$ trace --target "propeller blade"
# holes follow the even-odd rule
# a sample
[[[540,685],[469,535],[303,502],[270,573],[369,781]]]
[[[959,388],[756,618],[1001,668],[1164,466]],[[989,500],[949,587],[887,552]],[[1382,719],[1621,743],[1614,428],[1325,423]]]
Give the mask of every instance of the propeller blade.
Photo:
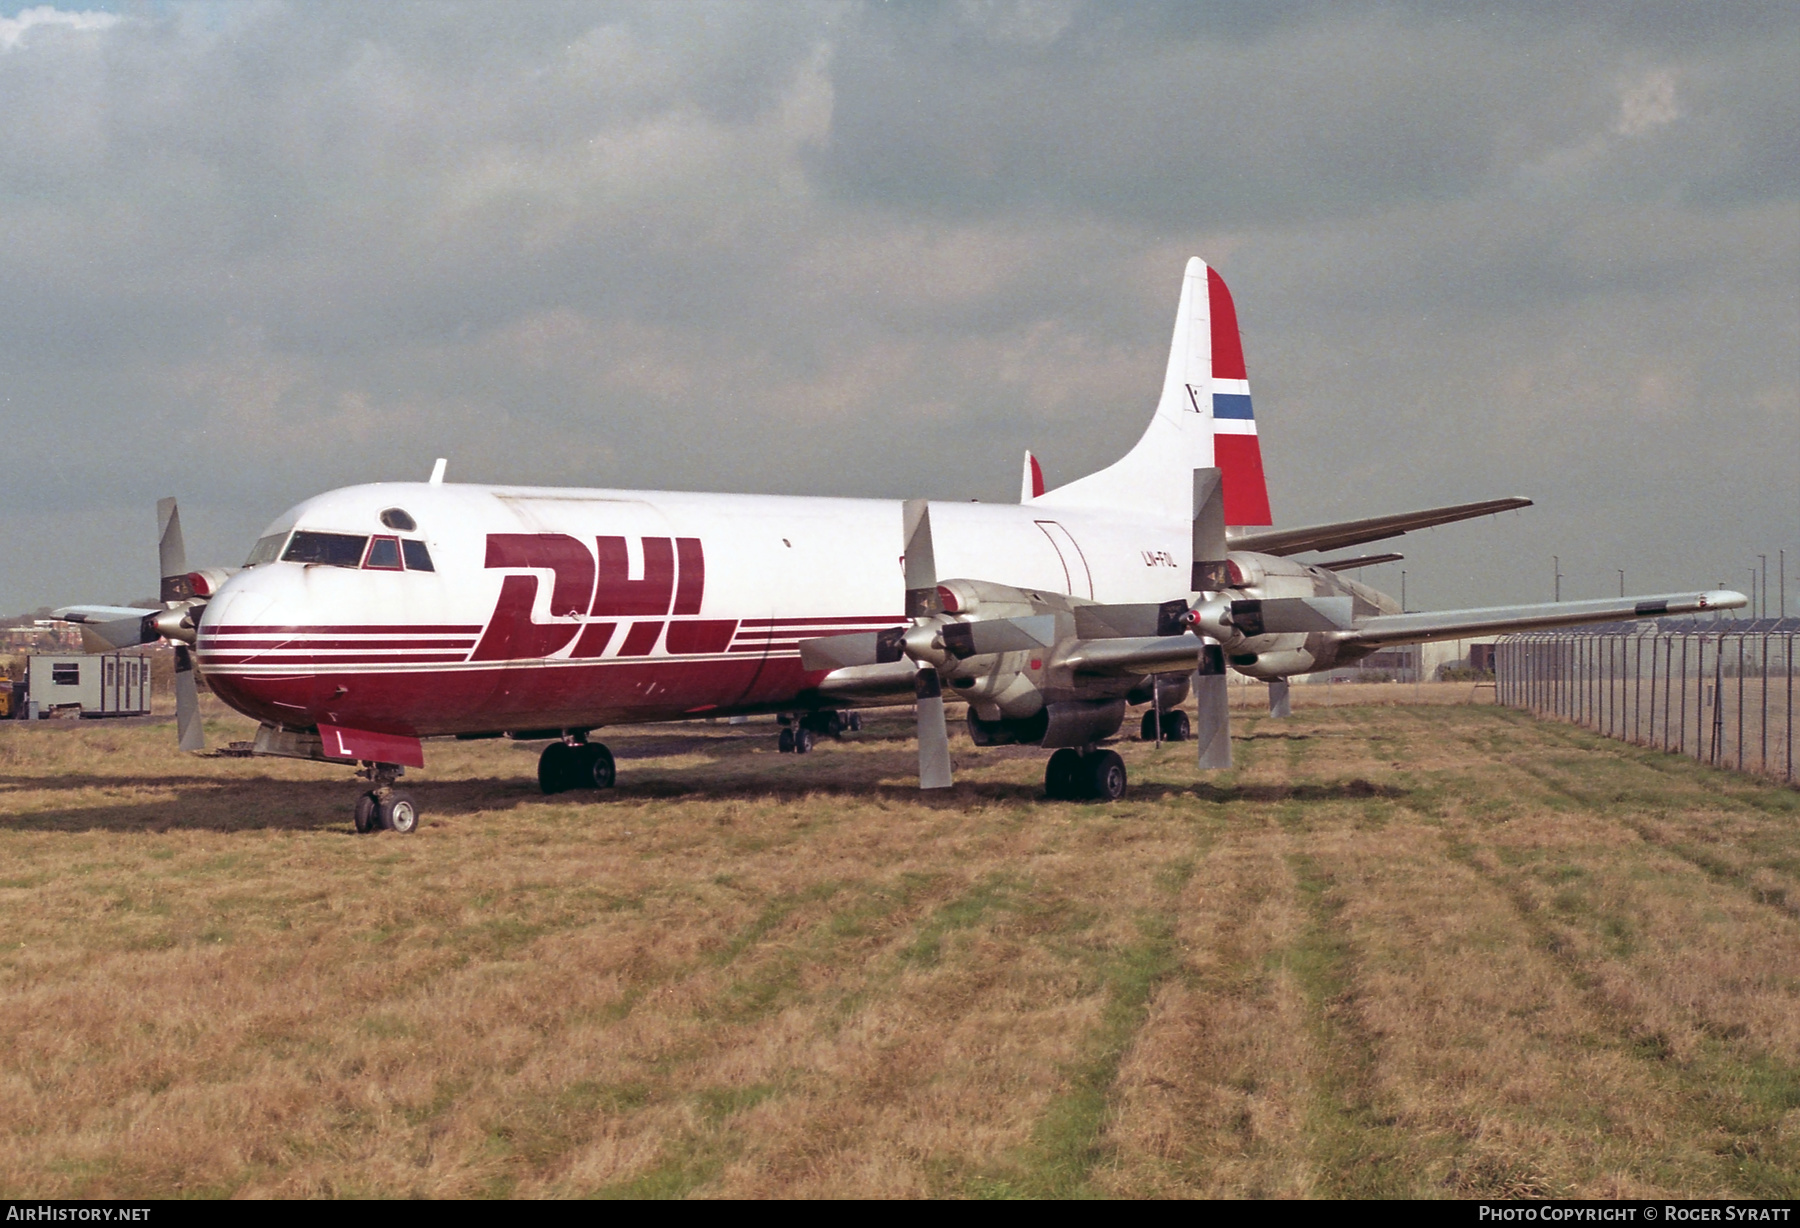
[[[962,659],[977,655],[1036,650],[1052,647],[1056,641],[1055,615],[1040,615],[1008,619],[992,619],[969,622],[947,622],[942,629],[944,648],[953,656]]]
[[[1194,470],[1191,592],[1217,592],[1229,587],[1230,581],[1224,518],[1222,472],[1218,467]]]
[[[906,594],[906,615],[913,618],[928,617],[942,612],[942,604],[936,590],[937,580],[927,500],[905,500],[903,505],[904,571]]]
[[[858,633],[802,640],[797,644],[803,668],[808,671],[831,670],[874,664],[878,663],[878,633]]]
[[[1232,767],[1228,683],[1222,649],[1217,644],[1206,644],[1193,680],[1198,709],[1194,732],[1198,748],[1198,767],[1202,770],[1226,769]]]
[[[52,610],[51,618],[77,625],[81,632],[85,652],[108,652],[153,642],[162,634],[148,621],[163,611],[124,607],[96,606],[71,606]]]
[[[159,556],[161,583],[161,599],[166,603],[191,599],[195,595],[187,578],[188,569],[176,498],[168,497],[159,500],[157,506],[159,529]]]
[[[175,672],[174,676],[179,740],[179,748],[184,751],[205,750],[205,739],[200,715],[197,685],[191,651],[184,645],[177,644],[175,652]]]
[[[1188,602],[1178,599],[1160,604],[1077,605],[1074,609],[1076,637],[1084,640],[1106,638],[1133,638],[1180,635],[1187,629],[1183,619],[1189,608]]]
[[[1236,629],[1249,638],[1265,634],[1304,633],[1352,629],[1352,599],[1348,597],[1301,597],[1254,600],[1236,600],[1231,602],[1231,622]]]
[[[1292,717],[1291,699],[1291,688],[1289,680],[1284,677],[1269,681],[1269,714],[1271,718],[1281,719]]]
[[[948,788],[953,784],[946,722],[940,677],[934,669],[925,668],[918,671],[915,681],[920,790]]]

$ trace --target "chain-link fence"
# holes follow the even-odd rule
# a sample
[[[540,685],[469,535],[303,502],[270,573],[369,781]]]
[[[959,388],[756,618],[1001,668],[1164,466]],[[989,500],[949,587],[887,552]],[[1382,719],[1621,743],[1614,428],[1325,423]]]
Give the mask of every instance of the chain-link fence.
[[[1607,736],[1794,783],[1795,640],[1800,634],[1800,619],[1724,620],[1690,618],[1646,620],[1519,634],[1502,638],[1496,646],[1495,671],[1499,702],[1540,715],[1568,719]]]

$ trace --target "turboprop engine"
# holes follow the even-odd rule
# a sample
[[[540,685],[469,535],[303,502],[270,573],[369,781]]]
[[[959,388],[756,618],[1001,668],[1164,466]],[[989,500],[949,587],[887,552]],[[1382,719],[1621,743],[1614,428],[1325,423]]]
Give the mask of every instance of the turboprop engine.
[[[205,747],[191,647],[196,641],[199,621],[208,600],[236,569],[218,568],[189,572],[176,499],[166,498],[158,501],[159,552],[162,610],[127,607],[75,606],[53,610],[53,617],[79,626],[85,652],[109,652],[168,639],[175,647],[175,687],[179,743],[181,750],[201,750]]]
[[[970,706],[970,731],[978,745],[1012,741],[1054,748],[1089,747],[1119,730],[1129,697],[1153,674],[1192,672],[1203,647],[1180,621],[1189,604],[1179,599],[1160,604],[1108,605],[1061,593],[1027,590],[980,580],[936,578],[928,505],[915,499],[904,504],[906,613],[913,625],[882,632],[840,635],[801,641],[799,648],[805,669],[828,672],[821,693],[848,696],[864,685],[878,690],[892,682],[893,666],[910,665],[917,705],[921,787],[949,787],[951,779],[943,704],[946,687]]]

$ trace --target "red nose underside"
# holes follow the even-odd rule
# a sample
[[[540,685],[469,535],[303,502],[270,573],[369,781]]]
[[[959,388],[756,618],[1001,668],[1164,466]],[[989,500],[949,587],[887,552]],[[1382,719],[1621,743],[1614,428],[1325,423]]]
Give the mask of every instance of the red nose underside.
[[[820,676],[804,672],[798,658],[686,661],[659,659],[643,661],[559,662],[398,672],[341,670],[273,676],[209,675],[208,685],[226,704],[256,719],[300,728],[325,723],[400,735],[427,736],[527,728],[584,727],[755,710],[793,699]]]

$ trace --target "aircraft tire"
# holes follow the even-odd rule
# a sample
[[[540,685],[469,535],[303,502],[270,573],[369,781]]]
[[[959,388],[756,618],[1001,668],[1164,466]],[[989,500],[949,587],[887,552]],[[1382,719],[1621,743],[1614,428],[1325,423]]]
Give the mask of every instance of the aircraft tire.
[[[575,786],[579,788],[606,789],[614,787],[616,779],[616,765],[610,750],[601,743],[588,743],[576,749],[571,765],[574,770],[572,776],[578,780]]]
[[[408,794],[394,791],[381,800],[378,813],[382,829],[402,834],[409,834],[417,830],[418,816],[416,804]]]
[[[1115,751],[1096,751],[1082,759],[1079,783],[1085,786],[1084,795],[1092,800],[1117,801],[1125,795],[1128,781],[1124,761]]]
[[[795,749],[795,732],[793,728],[783,727],[778,736],[778,752],[783,753],[792,753]]]
[[[1052,800],[1076,800],[1079,795],[1077,782],[1082,768],[1082,758],[1079,752],[1070,748],[1063,748],[1054,752],[1046,765],[1045,782],[1046,796]]]
[[[380,829],[377,815],[379,804],[379,798],[372,790],[359,795],[356,801],[353,814],[353,829],[359,834],[366,834]]]
[[[803,726],[793,729],[793,752],[797,754],[804,754],[809,752],[814,748],[815,739],[813,731]]]
[[[1162,714],[1162,729],[1164,741],[1173,742],[1185,742],[1191,737],[1191,724],[1186,711],[1177,710]]]
[[[538,781],[543,794],[551,795],[568,790],[572,785],[575,774],[573,761],[574,749],[561,742],[553,742],[541,753],[538,768]]]
[[[1157,739],[1157,713],[1153,707],[1143,714],[1140,725],[1140,741],[1152,742]]]

